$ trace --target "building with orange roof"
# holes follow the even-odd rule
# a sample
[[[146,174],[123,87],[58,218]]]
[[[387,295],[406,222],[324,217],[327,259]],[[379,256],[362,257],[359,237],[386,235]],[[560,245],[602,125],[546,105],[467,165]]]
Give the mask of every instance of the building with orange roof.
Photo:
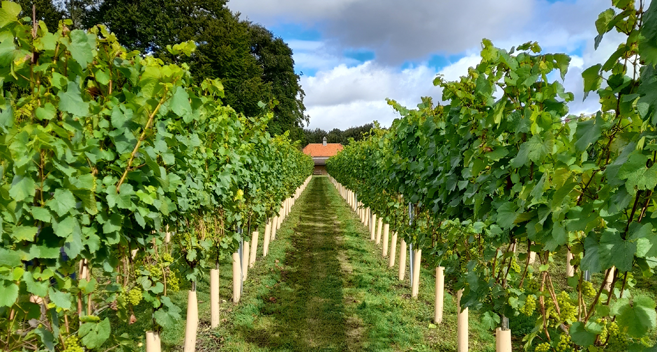
[[[303,150],[304,153],[312,157],[314,164],[314,174],[322,175],[327,174],[326,167],[326,162],[330,157],[335,155],[344,148],[341,143],[327,143],[326,137],[323,138],[323,143],[312,143],[307,145]]]

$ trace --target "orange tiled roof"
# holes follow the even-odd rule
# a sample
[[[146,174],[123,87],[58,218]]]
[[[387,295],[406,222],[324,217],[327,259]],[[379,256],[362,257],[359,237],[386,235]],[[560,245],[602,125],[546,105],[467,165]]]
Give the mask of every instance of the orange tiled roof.
[[[321,143],[311,143],[306,146],[303,150],[304,153],[313,157],[329,157],[334,156],[343,149],[342,145],[338,143],[329,143],[325,146]]]

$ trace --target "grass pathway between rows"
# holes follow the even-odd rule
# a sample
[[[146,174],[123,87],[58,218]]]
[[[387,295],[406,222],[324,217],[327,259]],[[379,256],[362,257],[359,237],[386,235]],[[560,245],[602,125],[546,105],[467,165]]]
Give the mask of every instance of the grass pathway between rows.
[[[236,306],[231,303],[231,270],[228,262],[221,267],[222,325],[217,329],[210,329],[208,285],[204,280],[199,283],[200,322],[197,351],[360,351],[456,351],[456,310],[453,296],[445,295],[445,322],[438,327],[432,326],[434,280],[431,269],[423,268],[419,300],[411,300],[408,280],[400,282],[397,277],[397,268],[387,269],[387,259],[382,258],[381,249],[369,240],[369,233],[326,177],[314,177],[280,229],[267,257],[263,259],[260,245],[257,264],[250,271],[241,302]],[[494,340],[491,334],[480,327],[476,318],[471,316],[470,351],[494,351]],[[181,350],[184,326],[179,331],[168,332],[162,340],[169,350]],[[185,294],[181,291],[173,299],[184,307]]]

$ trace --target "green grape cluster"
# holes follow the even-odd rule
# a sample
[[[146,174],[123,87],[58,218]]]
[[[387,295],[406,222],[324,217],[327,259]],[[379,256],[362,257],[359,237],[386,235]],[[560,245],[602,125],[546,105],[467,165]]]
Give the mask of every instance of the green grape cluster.
[[[128,300],[133,306],[137,306],[141,301],[143,298],[142,290],[138,287],[134,287],[129,291],[128,296]]]
[[[560,335],[560,339],[557,346],[556,350],[559,352],[568,352],[572,351],[571,342],[571,338],[569,334],[565,333]]]
[[[550,344],[546,342],[544,342],[540,344],[535,348],[535,352],[548,352],[552,350]]]
[[[538,281],[530,279],[529,281],[528,279],[526,286],[525,286],[527,290],[532,291],[537,291],[540,289],[540,285]]]
[[[602,330],[600,334],[599,335],[599,339],[602,343],[606,342],[607,339],[609,335],[608,334],[607,324],[606,319],[597,319],[596,322],[597,323],[602,325]]]
[[[121,287],[121,288],[117,296],[117,302],[121,307],[125,308],[127,304],[128,300],[128,298],[124,287]]]
[[[517,261],[515,257],[513,259],[512,257],[511,268],[511,269],[517,273],[519,273],[521,272],[521,268]]]
[[[147,268],[153,281],[161,281],[163,277],[162,269],[159,265],[155,264],[156,265],[148,265]]]
[[[609,337],[607,347],[608,350],[615,351],[627,351],[627,340],[628,340],[620,330],[616,322],[611,322],[608,326],[608,333]]]
[[[79,344],[79,338],[75,335],[70,335],[70,336],[66,338],[65,343],[66,348],[61,352],[84,352],[84,350]]]
[[[453,255],[453,251],[451,250],[447,250],[446,252],[446,256],[449,257],[451,257]]]
[[[174,260],[170,253],[164,253],[162,256],[163,261],[169,263],[169,264],[173,262]]]
[[[594,297],[596,294],[597,293],[595,289],[594,288],[592,283],[588,281],[584,281],[583,283],[582,281],[582,294],[586,297]]]
[[[168,289],[172,292],[176,292],[180,290],[180,280],[179,276],[173,271],[170,271],[169,275],[167,277],[167,285]]]
[[[532,295],[528,295],[525,301],[525,303],[522,308],[521,306],[520,312],[528,316],[532,316],[534,313],[536,306],[536,300],[534,296]]]
[[[567,292],[561,291],[557,297],[557,302],[559,305],[561,314],[558,319],[563,322],[564,321],[568,321],[572,322],[577,320],[576,317],[577,311],[576,307],[572,304],[569,296]]]

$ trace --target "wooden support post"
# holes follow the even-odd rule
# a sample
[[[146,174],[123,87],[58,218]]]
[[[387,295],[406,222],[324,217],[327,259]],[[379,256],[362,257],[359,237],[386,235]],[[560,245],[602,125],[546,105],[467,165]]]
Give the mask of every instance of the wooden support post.
[[[458,345],[457,352],[468,352],[468,308],[464,308],[462,312],[461,310],[460,303],[463,292],[463,288],[457,292],[457,315],[458,313],[457,322],[457,341]]]
[[[615,267],[611,267],[608,271],[608,273],[605,278],[605,287],[603,288],[609,292],[611,292],[612,288],[612,285],[615,273]]]
[[[435,296],[435,305],[434,324],[441,324],[443,316],[444,296],[444,267],[440,266],[436,268]]]
[[[573,258],[572,251],[571,253],[570,250],[567,252],[566,261],[567,261],[566,266],[566,273],[567,277],[571,277],[574,276],[574,267],[571,263],[571,261]]]
[[[530,251],[529,254],[529,264],[532,265],[535,263],[536,259],[536,252]]]
[[[377,226],[376,243],[377,245],[381,243],[382,232],[383,222],[383,218],[379,216]]]
[[[233,302],[237,304],[240,300],[241,292],[241,281],[242,277],[240,259],[238,252],[232,253],[233,265]]]
[[[406,242],[402,239],[401,244],[399,259],[399,281],[403,281],[405,277],[406,261],[406,256],[407,246]]]
[[[511,330],[504,330],[499,327],[496,330],[496,352],[512,352],[511,335]]]
[[[268,253],[271,233],[271,220],[268,219],[265,226],[265,232],[263,242],[263,257],[267,256]]]
[[[422,249],[414,249],[414,256],[413,273],[412,298],[417,299],[419,293],[421,266],[421,261]]]
[[[250,243],[244,240],[244,244],[242,252],[242,262],[243,280],[246,281],[247,279],[249,265],[250,247]]]
[[[383,227],[383,238],[382,251],[382,255],[384,258],[387,257],[388,253],[389,239],[389,224],[385,223]]]
[[[254,265],[256,260],[259,233],[258,231],[254,231],[253,233],[252,231],[251,250],[249,257],[249,266],[251,269]]]
[[[150,331],[146,331],[146,352],[159,352],[161,351],[161,347],[159,343],[160,342],[158,333]]]
[[[270,244],[275,240],[277,229],[278,220],[278,216],[275,216],[272,221],[270,239]]]
[[[158,332],[154,332],[153,335],[153,339],[155,346],[155,352],[161,352],[161,341],[160,336]]]
[[[220,294],[219,295],[220,283],[219,281],[220,275],[218,267],[217,269],[210,269],[210,293],[211,315],[211,327],[215,328],[219,326],[220,318],[219,314],[220,310],[219,304]]]
[[[197,300],[196,291],[190,290],[188,292],[188,296],[187,317],[185,331],[184,352],[194,352],[195,348],[197,332],[198,324],[198,307]]]
[[[393,268],[395,264],[396,257],[397,239],[398,235],[396,231],[392,234],[391,243],[390,252],[388,268]]]

